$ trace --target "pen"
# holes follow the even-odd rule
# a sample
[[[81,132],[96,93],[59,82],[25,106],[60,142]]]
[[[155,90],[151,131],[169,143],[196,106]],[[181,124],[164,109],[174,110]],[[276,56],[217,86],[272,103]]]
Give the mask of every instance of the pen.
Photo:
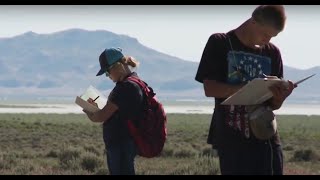
[[[311,75],[305,78],[294,83],[294,85],[299,85],[297,84],[301,83],[306,80],[314,76],[315,75],[317,74],[312,74],[314,75]]]
[[[99,98],[99,96],[97,96],[93,101],[93,102]]]

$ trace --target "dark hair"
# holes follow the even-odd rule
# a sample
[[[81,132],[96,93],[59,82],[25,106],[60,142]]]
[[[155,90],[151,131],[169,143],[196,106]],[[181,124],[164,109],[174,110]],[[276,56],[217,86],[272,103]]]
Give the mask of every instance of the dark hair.
[[[281,5],[260,5],[254,10],[252,14],[252,18],[256,21],[262,24],[265,24],[270,25],[280,31],[281,31],[284,29],[286,18],[284,7]]]

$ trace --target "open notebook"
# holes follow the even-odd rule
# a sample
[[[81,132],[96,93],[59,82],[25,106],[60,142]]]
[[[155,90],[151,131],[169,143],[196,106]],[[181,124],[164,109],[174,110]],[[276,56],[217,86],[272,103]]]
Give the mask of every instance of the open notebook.
[[[101,109],[105,106],[107,102],[107,98],[99,91],[97,89],[90,85],[82,95],[78,96],[76,96],[75,103],[84,109],[89,111],[90,112],[96,112],[100,109]],[[95,101],[98,105],[98,107],[95,106],[87,102],[87,101],[89,98],[96,99]]]

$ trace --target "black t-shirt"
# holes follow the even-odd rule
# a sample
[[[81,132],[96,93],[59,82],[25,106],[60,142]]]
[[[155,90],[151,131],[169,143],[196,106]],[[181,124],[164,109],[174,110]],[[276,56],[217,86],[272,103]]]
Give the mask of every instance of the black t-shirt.
[[[203,83],[203,80],[208,79],[230,84],[238,84],[249,81],[258,77],[263,77],[263,74],[275,76],[282,78],[283,76],[283,68],[281,55],[279,49],[271,43],[259,48],[254,49],[246,46],[238,39],[233,30],[227,33],[218,33],[211,35],[204,49],[202,56],[195,79],[199,82]],[[219,98],[215,98],[215,107],[208,137],[208,143],[219,145],[236,145],[240,143],[261,143],[261,141],[255,138],[252,133],[247,119],[245,118],[246,110],[244,106],[224,106],[219,104],[225,99]],[[279,133],[270,139],[273,143],[279,144],[280,142]]]
[[[133,120],[141,115],[143,107],[143,93],[140,87],[136,84],[127,80],[121,82],[117,82],[116,85],[109,95],[108,100],[117,105],[119,109],[103,124],[103,136],[104,140],[107,145],[111,144],[120,143],[127,140],[131,138],[127,126],[127,119],[133,119]],[[128,76],[136,76],[138,75],[134,72]]]

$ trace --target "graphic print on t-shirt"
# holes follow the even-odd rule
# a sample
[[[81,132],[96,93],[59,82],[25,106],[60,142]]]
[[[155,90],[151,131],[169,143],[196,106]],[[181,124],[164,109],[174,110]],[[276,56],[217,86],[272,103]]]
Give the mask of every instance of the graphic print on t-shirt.
[[[249,81],[255,78],[263,77],[263,74],[270,75],[271,73],[271,59],[268,57],[240,51],[229,51],[227,56],[228,64],[228,75],[227,82],[230,84],[238,84]],[[244,134],[246,138],[250,137],[248,120],[245,118],[246,112],[245,106],[226,106],[228,114],[227,113],[226,121],[227,125],[232,128],[239,131]]]
[[[263,77],[263,74],[269,75],[271,72],[271,59],[268,57],[258,55],[250,53],[231,51],[230,50],[227,57],[228,61],[228,83],[234,84],[238,84],[242,82],[246,82],[259,77]]]

